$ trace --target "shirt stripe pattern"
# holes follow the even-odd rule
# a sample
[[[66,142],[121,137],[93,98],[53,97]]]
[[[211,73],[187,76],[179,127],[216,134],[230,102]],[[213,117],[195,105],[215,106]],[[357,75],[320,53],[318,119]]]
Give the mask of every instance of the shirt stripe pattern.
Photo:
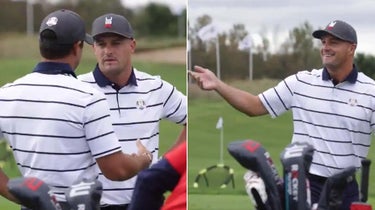
[[[323,69],[318,70],[303,71],[288,77],[282,81],[275,87],[267,90],[259,95],[262,102],[272,117],[276,117],[289,110],[292,110],[294,131],[292,138],[292,142],[307,142],[313,145],[315,149],[313,160],[310,170],[310,173],[326,177],[330,176],[336,173],[340,170],[350,166],[361,167],[361,159],[367,157],[370,145],[371,135],[375,127],[375,116],[374,112],[375,98],[375,82],[364,74],[359,72],[356,83],[345,81],[335,86],[330,80],[323,80],[322,75]]]
[[[109,114],[109,108],[104,95],[85,83],[81,82],[72,76],[59,74],[55,75],[34,72],[0,88],[0,135],[7,140],[13,151],[17,165],[23,176],[34,176],[43,179],[52,189],[59,201],[65,201],[64,191],[78,179],[97,177],[99,171],[95,159],[115,152],[122,151],[117,139],[111,124],[111,118]]]
[[[153,154],[153,159],[155,163],[158,159],[159,145],[159,124],[161,119],[165,119],[178,124],[185,125],[187,120],[187,105],[186,96],[179,91],[172,85],[158,76],[153,76],[132,68],[136,78],[137,85],[129,84],[117,91],[110,85],[100,87],[96,82],[93,72],[78,76],[79,79],[90,84],[104,93],[109,104],[115,132],[118,137],[121,144],[122,148],[125,153],[137,153],[135,142],[138,138]],[[113,182],[100,175],[99,179],[103,184],[102,204],[107,204],[116,205],[129,203],[133,192],[136,179],[135,177],[123,182]]]

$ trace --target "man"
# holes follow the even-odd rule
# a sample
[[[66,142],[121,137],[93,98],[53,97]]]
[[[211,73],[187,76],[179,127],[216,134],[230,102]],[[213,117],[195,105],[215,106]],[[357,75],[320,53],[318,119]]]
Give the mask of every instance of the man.
[[[173,149],[166,153],[163,158],[149,168],[140,172],[138,176],[132,200],[128,210],[148,209],[177,210],[187,210],[186,201],[186,140]],[[164,202],[164,195],[168,191],[172,192]]]
[[[198,83],[203,90],[215,90],[229,103],[238,110],[250,116],[257,116],[267,114],[276,117],[290,109],[293,113],[294,131],[292,141],[307,142],[313,145],[315,150],[309,176],[311,184],[312,198],[312,203],[318,203],[320,193],[326,178],[349,166],[361,167],[361,160],[367,156],[371,138],[370,136],[375,127],[375,116],[374,111],[375,97],[375,81],[358,71],[357,67],[353,64],[355,51],[357,46],[357,39],[356,32],[352,26],[340,20],[330,22],[324,30],[313,31],[313,37],[320,39],[322,44],[320,52],[323,65],[323,69],[308,71],[303,71],[288,77],[276,86],[256,96],[228,85],[221,81],[209,70],[196,65],[195,72],[188,72]],[[350,203],[359,199],[359,195],[357,181],[352,181],[345,190],[342,209],[349,209]]]
[[[121,147],[113,130],[108,107],[105,97],[102,93],[76,79],[74,71],[79,64],[81,58],[84,42],[92,43],[92,38],[85,33],[84,22],[78,14],[68,10],[58,10],[45,17],[40,25],[39,45],[42,61],[36,65],[33,72],[5,86],[0,89],[0,138],[5,137],[13,151],[16,162],[22,175],[26,177],[37,177],[41,179],[51,187],[53,193],[64,209],[68,209],[64,195],[64,191],[77,180],[94,178],[98,176],[97,164],[107,178],[118,181],[131,178],[141,170],[148,167],[152,160],[150,152],[138,141],[136,154],[129,155],[121,152]],[[1,194],[9,199],[9,194],[4,187],[8,179],[3,173],[0,177]]]
[[[139,71],[132,66],[131,56],[135,52],[136,42],[131,25],[125,17],[115,14],[106,14],[94,19],[92,26],[92,35],[94,39],[93,50],[98,63],[92,72],[79,76],[79,79],[90,84],[105,94],[110,107],[115,132],[118,137],[124,152],[135,153],[134,141],[139,138],[144,143],[148,150],[152,152],[155,161],[157,161],[159,145],[159,121],[164,118],[173,122],[184,126],[180,136],[177,140],[176,145],[186,139],[186,131],[185,126],[187,118],[186,101],[186,96],[169,83],[161,79],[157,76],[152,76],[144,72]],[[126,209],[131,199],[135,184],[136,178],[131,179],[124,182],[113,182],[100,175],[99,179],[103,184],[102,209]]]

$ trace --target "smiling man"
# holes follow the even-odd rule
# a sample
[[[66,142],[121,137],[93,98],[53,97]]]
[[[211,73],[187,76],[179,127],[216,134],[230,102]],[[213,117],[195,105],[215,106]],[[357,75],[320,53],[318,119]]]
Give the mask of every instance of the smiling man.
[[[306,142],[313,145],[315,149],[311,166],[308,175],[311,187],[311,197],[312,203],[317,203],[324,184],[327,178],[350,166],[361,167],[361,160],[367,157],[370,145],[371,135],[375,129],[375,81],[359,71],[354,63],[354,57],[357,44],[357,37],[355,29],[343,21],[337,20],[329,23],[324,29],[314,31],[312,36],[321,40],[321,48],[320,52],[323,65],[323,68],[309,71],[302,71],[288,77],[275,86],[258,95],[254,95],[230,86],[217,78],[210,70],[197,66],[194,71],[189,71],[190,76],[194,78],[202,90],[216,90],[227,102],[240,111],[250,116],[256,116],[269,114],[274,118],[289,110],[293,111],[293,122],[294,130],[291,142]],[[354,180],[345,187],[343,198],[343,203],[340,209],[349,209],[352,202],[359,200],[358,183]]]

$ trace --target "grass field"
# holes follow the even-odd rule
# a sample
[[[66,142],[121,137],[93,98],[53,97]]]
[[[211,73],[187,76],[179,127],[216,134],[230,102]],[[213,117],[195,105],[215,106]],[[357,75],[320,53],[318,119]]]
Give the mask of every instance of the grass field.
[[[160,75],[164,79],[171,82],[174,85],[181,91],[185,93],[186,91],[186,69],[185,65],[156,63],[140,62],[135,62],[134,65],[137,69],[145,71],[155,75]],[[9,58],[5,59],[0,59],[0,62],[2,66],[0,73],[0,86],[17,78],[27,73],[31,72],[33,68],[38,60],[33,58],[28,59],[24,58],[16,58],[14,59]],[[160,148],[161,154],[168,149],[177,137],[181,129],[181,127],[169,122],[162,121],[160,131]],[[89,71],[95,66],[95,60],[90,57],[84,58],[76,72],[78,74],[84,73]],[[0,210],[16,210],[20,209],[19,206],[12,204],[0,196]],[[11,177],[19,176],[17,168],[11,164],[6,164],[3,170]]]
[[[271,119],[268,115],[259,117],[251,118],[237,111],[221,99],[213,92],[207,92],[203,93],[189,85],[189,119],[188,186],[189,193],[188,200],[189,210],[207,210],[252,209],[250,201],[245,193],[242,177],[245,171],[230,155],[226,150],[226,146],[232,141],[251,139],[258,141],[270,152],[271,156],[277,167],[280,174],[281,172],[281,165],[279,156],[284,147],[289,144],[292,134],[292,118],[291,113],[287,113],[275,119]],[[217,120],[221,115],[224,120],[224,164],[230,166],[234,171],[235,188],[233,189],[230,184],[224,189],[220,189],[216,183],[223,180],[220,175],[220,172],[214,172],[208,178],[211,187],[206,187],[202,179],[198,188],[193,187],[194,180],[200,170],[219,162],[220,141],[220,131],[216,129]],[[266,86],[274,84],[274,81],[255,81],[252,86],[247,82],[240,81],[233,84],[239,87],[256,93],[267,88]],[[370,178],[369,195],[369,201],[374,207],[375,203],[375,164],[371,164],[371,168],[372,174]],[[375,150],[373,145],[370,150],[370,159],[375,160]]]

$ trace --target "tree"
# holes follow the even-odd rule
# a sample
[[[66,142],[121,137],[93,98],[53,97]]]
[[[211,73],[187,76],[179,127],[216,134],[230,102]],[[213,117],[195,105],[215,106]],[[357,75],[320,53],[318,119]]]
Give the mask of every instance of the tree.
[[[150,3],[137,14],[136,17],[134,27],[136,29],[135,31],[139,33],[138,36],[178,36],[178,16],[174,15],[171,11],[169,7],[163,4],[155,3]]]

